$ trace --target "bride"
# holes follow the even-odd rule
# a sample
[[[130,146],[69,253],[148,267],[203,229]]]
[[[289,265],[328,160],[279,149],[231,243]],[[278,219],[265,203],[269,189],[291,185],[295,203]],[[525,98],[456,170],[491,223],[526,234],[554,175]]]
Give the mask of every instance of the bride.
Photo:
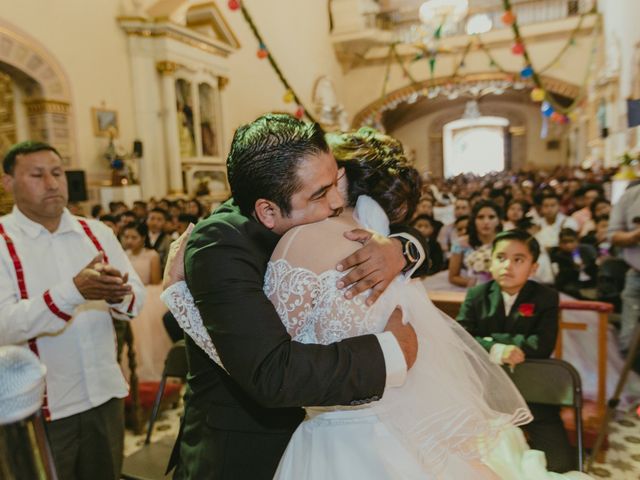
[[[267,269],[264,289],[293,340],[304,343],[329,344],[349,337],[382,331],[391,312],[399,305],[403,311],[403,318],[412,324],[418,337],[418,357],[403,386],[387,390],[380,401],[360,406],[306,407],[306,419],[295,432],[280,462],[275,478],[284,480],[313,479],[501,479],[526,480],[591,478],[577,472],[561,475],[546,471],[544,453],[529,449],[518,426],[532,420],[526,404],[502,369],[490,362],[488,355],[466,331],[432,304],[420,283],[397,278],[372,307],[365,304],[366,292],[348,301],[335,285],[343,273],[333,270],[336,262],[356,250],[359,244],[344,239],[343,232],[362,227],[387,235],[390,223],[401,223],[411,217],[420,192],[419,175],[408,164],[398,141],[367,128],[354,133],[328,136],[327,140],[341,168],[340,189],[350,205],[340,216],[290,229],[279,241]],[[164,297],[181,326],[213,360],[222,365],[184,281],[171,286]]]

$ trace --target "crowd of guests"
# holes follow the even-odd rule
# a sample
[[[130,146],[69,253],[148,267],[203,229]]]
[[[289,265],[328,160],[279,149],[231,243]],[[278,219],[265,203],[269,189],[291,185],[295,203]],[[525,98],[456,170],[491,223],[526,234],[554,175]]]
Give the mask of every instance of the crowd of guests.
[[[149,284],[160,284],[161,277],[160,273],[164,267],[171,242],[180,236],[187,228],[190,223],[194,224],[209,213],[210,206],[196,198],[171,200],[162,198],[161,200],[135,201],[131,207],[120,201],[109,202],[108,212],[99,204],[92,206],[90,213],[91,217],[99,220],[111,228],[114,233],[119,239],[131,258],[142,255],[155,265],[151,269]],[[156,251],[159,262],[155,260],[153,255],[149,255],[149,251]]]
[[[542,247],[537,271],[534,277],[541,283],[551,285],[574,298],[611,301],[610,292],[602,292],[598,281],[600,270],[608,259],[615,258],[616,252],[607,235],[611,206],[603,186],[609,180],[610,172],[586,173],[581,170],[559,169],[551,174],[505,172],[482,177],[466,175],[447,180],[429,181],[423,188],[423,196],[411,224],[426,237],[431,261],[430,266],[421,270],[422,275],[433,275],[446,269],[448,282],[453,286],[467,288],[488,281],[492,242],[499,231],[517,229],[529,232]]]

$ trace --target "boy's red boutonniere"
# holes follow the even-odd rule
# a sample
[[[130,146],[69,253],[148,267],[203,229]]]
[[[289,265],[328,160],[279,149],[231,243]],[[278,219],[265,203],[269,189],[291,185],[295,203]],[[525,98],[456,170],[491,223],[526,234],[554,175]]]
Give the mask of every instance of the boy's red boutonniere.
[[[527,303],[525,304],[521,304],[518,309],[518,313],[522,316],[525,317],[529,317],[533,316],[534,312],[535,305],[533,304]]]

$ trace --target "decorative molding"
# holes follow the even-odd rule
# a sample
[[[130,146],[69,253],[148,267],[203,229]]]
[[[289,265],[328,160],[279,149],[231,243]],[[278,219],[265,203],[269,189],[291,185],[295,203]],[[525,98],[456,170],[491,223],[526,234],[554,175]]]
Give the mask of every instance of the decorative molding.
[[[218,88],[221,92],[222,91],[225,89],[229,82],[229,78],[228,77],[220,76],[218,78]]]
[[[171,39],[207,53],[225,58],[235,50],[236,48],[218,40],[213,39],[196,31],[169,21],[163,21],[160,23],[148,20],[132,20],[122,17],[118,20],[121,27],[128,36],[134,36],[150,38],[166,38]]]
[[[5,63],[21,71],[28,77],[38,84],[40,90],[39,95],[66,101],[70,101],[69,84],[67,77],[54,57],[35,40],[26,35],[14,30],[9,26],[4,26],[0,20],[0,62]]]
[[[160,61],[156,63],[156,70],[163,75],[172,75],[182,66],[176,62],[166,61]]]
[[[513,75],[495,72],[493,72],[473,74],[452,79],[451,77],[442,77],[431,80],[422,81],[413,85],[408,85],[395,90],[389,93],[385,96],[371,103],[357,113],[353,118],[352,126],[357,128],[365,123],[365,119],[376,116],[382,112],[388,104],[395,102],[403,101],[412,95],[426,91],[430,88],[446,85],[466,84],[484,81],[502,80],[507,81],[513,80]],[[548,91],[572,99],[577,97],[580,92],[580,88],[576,85],[548,76],[542,75],[541,79]],[[524,84],[529,88],[533,88],[533,83],[529,81]]]
[[[35,115],[45,113],[61,114],[68,115],[70,112],[70,104],[67,102],[48,99],[33,99],[24,101],[25,107],[26,105],[28,115]]]
[[[213,1],[191,6],[186,13],[186,26],[197,31],[199,27],[206,26],[211,27],[221,41],[233,48],[237,49],[241,48],[240,42],[215,3]]]

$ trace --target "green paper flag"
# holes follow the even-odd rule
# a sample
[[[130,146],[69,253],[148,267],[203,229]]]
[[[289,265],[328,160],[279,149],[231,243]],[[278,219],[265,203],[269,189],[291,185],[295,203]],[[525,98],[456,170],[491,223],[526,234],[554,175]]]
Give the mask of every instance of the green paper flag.
[[[440,39],[441,37],[442,32],[443,24],[440,24],[437,28],[434,33],[434,38],[436,39]]]

